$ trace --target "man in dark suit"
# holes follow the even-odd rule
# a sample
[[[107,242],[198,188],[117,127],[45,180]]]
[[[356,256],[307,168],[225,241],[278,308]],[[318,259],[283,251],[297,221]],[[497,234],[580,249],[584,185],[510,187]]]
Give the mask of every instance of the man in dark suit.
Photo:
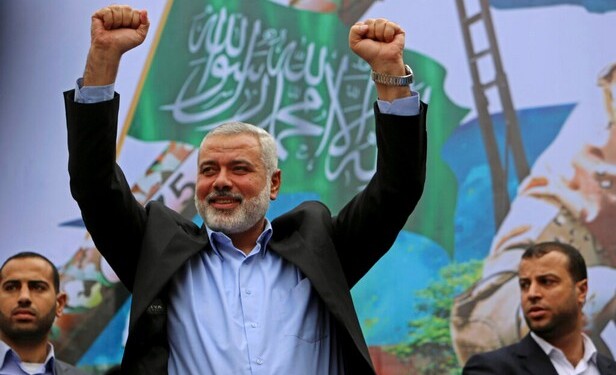
[[[598,352],[589,337],[583,333],[584,319],[582,308],[586,301],[588,286],[586,263],[578,250],[567,244],[556,242],[544,242],[531,245],[523,254],[518,270],[523,314],[530,331],[520,342],[497,350],[472,356],[464,366],[463,373],[468,375],[491,374],[526,374],[549,375],[577,374],[592,375],[616,375],[616,363]]]
[[[66,302],[66,294],[60,291],[58,269],[45,257],[35,252],[21,252],[8,258],[0,268],[0,373],[16,375],[38,374],[47,375],[84,375],[85,372],[55,358],[52,344],[48,340],[49,333],[56,317],[61,316]]]
[[[403,62],[404,32],[398,24],[382,19],[373,19],[353,25],[348,36],[351,49],[371,65],[379,99],[375,107],[378,154],[376,173],[363,190],[335,216],[320,202],[306,202],[269,223],[265,216],[270,201],[277,197],[282,181],[273,137],[258,127],[242,123],[226,123],[207,134],[199,149],[195,202],[205,224],[201,228],[160,203],[138,204],[114,159],[119,95],[112,92],[121,55],[143,42],[149,26],[146,12],[121,5],[101,9],[92,16],[92,42],[83,79],[78,81],[76,90],[64,93],[67,113],[71,191],[95,244],[133,295],[128,336],[122,366],[124,374],[249,374],[259,372],[267,374],[375,374],[349,291],[391,246],[421,196],[425,175],[426,148],[425,117],[426,107],[410,88],[412,72]],[[94,90],[110,92],[94,95],[104,100],[90,100],[88,93]]]

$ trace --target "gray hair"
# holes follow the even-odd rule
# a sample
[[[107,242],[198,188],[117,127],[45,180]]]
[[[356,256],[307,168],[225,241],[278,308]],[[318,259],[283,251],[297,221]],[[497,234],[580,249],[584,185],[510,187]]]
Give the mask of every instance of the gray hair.
[[[258,139],[261,149],[261,155],[263,163],[269,176],[271,176],[278,168],[278,159],[276,142],[272,135],[263,129],[251,124],[240,122],[229,122],[221,125],[208,132],[201,142],[200,149],[205,141],[211,136],[220,135],[227,136],[232,135],[249,134],[254,136]]]

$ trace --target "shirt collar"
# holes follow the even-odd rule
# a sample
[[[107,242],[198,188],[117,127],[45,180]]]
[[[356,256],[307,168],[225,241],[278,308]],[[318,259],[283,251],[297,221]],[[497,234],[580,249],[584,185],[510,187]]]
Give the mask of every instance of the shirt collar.
[[[222,242],[226,242],[231,245],[232,244],[231,240],[227,235],[222,232],[218,231],[214,231],[206,225],[204,224],[210,243],[215,254],[216,254],[222,259],[224,259],[220,251],[219,246]],[[269,241],[271,238],[273,233],[273,229],[269,220],[265,217],[265,226],[263,231],[260,235],[257,240],[261,247],[261,254],[265,255]]]
[[[587,362],[592,362],[596,364],[597,349],[590,338],[586,334],[582,333],[584,348],[583,360]],[[548,356],[554,351],[562,352],[562,351],[531,331],[531,336],[535,341]]]
[[[11,360],[15,361],[18,366],[22,361],[19,355],[9,346],[4,341],[0,340],[0,370],[7,364],[7,360]],[[55,357],[54,348],[52,344],[48,342],[48,352],[44,362],[43,363],[48,372],[54,373]]]
[[[583,332],[584,348],[585,348],[584,353],[584,359],[589,362],[591,361],[596,364],[596,359],[598,351],[597,350],[594,344],[590,338],[585,334]]]
[[[0,365],[0,369],[4,366],[5,362],[7,359],[7,355],[11,349],[4,341],[0,340],[0,358],[1,360]]]

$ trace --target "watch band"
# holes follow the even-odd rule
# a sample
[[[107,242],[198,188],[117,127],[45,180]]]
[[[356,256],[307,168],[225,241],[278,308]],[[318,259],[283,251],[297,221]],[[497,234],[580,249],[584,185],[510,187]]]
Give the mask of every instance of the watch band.
[[[406,75],[402,76],[394,76],[381,73],[373,71],[371,73],[371,77],[374,82],[388,86],[407,86],[413,83],[413,72],[409,65],[405,65]]]

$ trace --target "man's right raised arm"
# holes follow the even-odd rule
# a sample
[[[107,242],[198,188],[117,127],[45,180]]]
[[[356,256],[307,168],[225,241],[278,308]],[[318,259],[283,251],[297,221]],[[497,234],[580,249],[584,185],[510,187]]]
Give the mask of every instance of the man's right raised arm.
[[[91,44],[87,59],[83,80],[83,86],[101,86],[115,83],[121,57],[124,53],[139,45],[145,40],[150,24],[145,10],[135,10],[128,6],[115,5],[100,9],[92,15],[91,30]]]
[[[149,25],[146,11],[134,10],[127,6],[114,5],[100,9],[91,16],[91,43],[83,78],[79,80],[77,92],[67,91],[65,97],[68,137],[70,186],[73,197],[79,205],[84,222],[96,245],[128,289],[132,289],[133,277],[144,230],[146,211],[135,199],[122,172],[116,163],[116,144],[119,102],[119,96],[112,92],[122,54],[139,45],[145,40]],[[107,97],[95,93],[106,88],[111,90]],[[91,98],[80,96],[85,93]]]
[[[91,17],[91,42],[83,77],[78,80],[74,100],[80,103],[95,103],[112,99],[114,95],[113,88],[117,75],[121,58],[124,53],[141,44],[145,40],[150,24],[145,10],[136,10],[124,5],[114,5],[97,10]]]

